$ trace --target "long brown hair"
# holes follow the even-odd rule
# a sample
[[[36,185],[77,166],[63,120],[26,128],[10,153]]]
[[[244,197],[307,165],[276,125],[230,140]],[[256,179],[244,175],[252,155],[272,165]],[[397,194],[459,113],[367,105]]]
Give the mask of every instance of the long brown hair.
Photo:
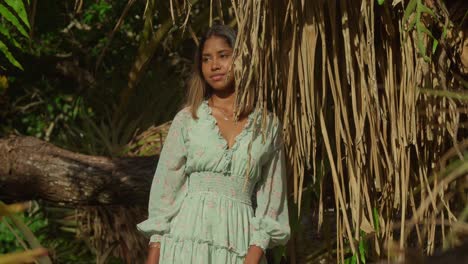
[[[223,38],[231,48],[234,48],[236,40],[236,31],[232,28],[226,25],[219,24],[215,24],[207,30],[207,31],[203,36],[195,53],[194,61],[194,65],[191,77],[188,81],[188,90],[185,107],[189,107],[193,118],[197,120],[197,110],[202,102],[204,100],[209,98],[212,93],[212,88],[208,85],[203,76],[201,67],[202,61],[202,54],[205,42],[211,37],[215,36]],[[253,107],[243,108],[239,116],[244,116],[248,114],[253,110]]]

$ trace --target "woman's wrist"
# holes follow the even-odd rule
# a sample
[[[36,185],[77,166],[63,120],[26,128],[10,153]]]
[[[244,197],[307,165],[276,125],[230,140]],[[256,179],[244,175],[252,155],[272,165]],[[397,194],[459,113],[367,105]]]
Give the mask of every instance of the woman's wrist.
[[[160,248],[161,246],[160,242],[150,242],[149,244],[149,248]]]
[[[260,247],[255,245],[251,245],[248,250],[246,258],[244,263],[247,264],[258,264],[262,258],[264,254],[264,250]]]
[[[149,247],[148,254],[146,264],[157,264],[159,263],[160,251],[160,242],[151,242],[150,244],[149,242],[148,249]]]

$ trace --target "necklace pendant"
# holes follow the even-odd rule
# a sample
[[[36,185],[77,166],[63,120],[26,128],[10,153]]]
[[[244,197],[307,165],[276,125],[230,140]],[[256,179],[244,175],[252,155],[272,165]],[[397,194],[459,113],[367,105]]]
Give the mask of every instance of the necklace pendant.
[[[225,117],[222,118],[226,121],[229,121],[229,119]]]

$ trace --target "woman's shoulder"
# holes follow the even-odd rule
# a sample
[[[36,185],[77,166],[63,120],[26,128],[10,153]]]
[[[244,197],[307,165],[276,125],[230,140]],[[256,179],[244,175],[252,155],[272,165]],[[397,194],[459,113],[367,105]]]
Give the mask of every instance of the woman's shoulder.
[[[187,122],[191,116],[189,107],[183,107],[182,109],[177,112],[172,121],[172,125],[175,126],[179,127],[183,127],[187,125]]]
[[[174,118],[174,122],[176,120],[181,120],[179,121],[185,120],[190,117],[191,113],[190,108],[189,106],[185,106],[177,112]]]
[[[208,113],[210,110],[209,108],[206,100],[202,100],[200,103],[192,105],[186,104],[183,108],[179,110],[175,117],[175,118],[186,121],[191,120],[195,121],[199,119],[200,117],[205,118],[210,114]]]

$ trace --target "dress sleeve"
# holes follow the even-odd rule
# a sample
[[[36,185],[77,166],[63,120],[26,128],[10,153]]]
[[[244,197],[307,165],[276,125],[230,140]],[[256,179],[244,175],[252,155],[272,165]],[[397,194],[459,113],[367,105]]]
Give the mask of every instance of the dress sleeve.
[[[162,149],[160,155],[158,164],[153,179],[150,191],[148,210],[148,219],[138,224],[137,229],[150,239],[150,242],[160,242],[162,236],[170,231],[170,222],[174,216],[178,213],[182,202],[187,192],[185,168],[186,160],[185,132],[183,112],[179,112],[174,119],[170,127]]]
[[[273,140],[273,151],[269,159],[262,168],[262,177],[257,188],[256,198],[257,200],[257,207],[255,210],[255,216],[251,219],[252,237],[249,245],[255,245],[261,247],[264,251],[275,246],[286,244],[290,236],[290,229],[288,211],[286,179],[285,155],[282,137],[281,128],[278,128],[275,138]]]

